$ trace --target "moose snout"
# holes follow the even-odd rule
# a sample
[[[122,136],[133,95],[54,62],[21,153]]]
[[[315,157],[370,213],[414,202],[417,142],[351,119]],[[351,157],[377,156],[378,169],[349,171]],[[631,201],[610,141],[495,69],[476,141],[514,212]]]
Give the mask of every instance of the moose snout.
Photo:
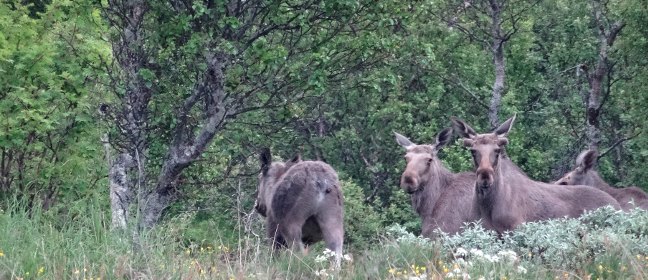
[[[482,188],[488,188],[493,185],[494,181],[494,170],[490,169],[479,169],[476,171],[477,179],[477,186],[481,187]]]
[[[413,193],[417,191],[418,190],[419,182],[418,177],[410,174],[404,174],[401,178],[401,188],[402,188],[408,193]]]

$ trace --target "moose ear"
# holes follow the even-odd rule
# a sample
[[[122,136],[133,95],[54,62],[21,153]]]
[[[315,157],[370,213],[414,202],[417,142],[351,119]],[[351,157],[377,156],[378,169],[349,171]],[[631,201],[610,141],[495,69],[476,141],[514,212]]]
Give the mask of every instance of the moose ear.
[[[498,137],[498,143],[497,141],[498,146],[506,146],[508,143],[508,139],[504,137]]]
[[[392,132],[395,134],[397,143],[407,149],[408,148],[415,145],[415,144],[410,141],[409,139],[402,135],[396,132]]]
[[[453,128],[459,135],[460,136],[464,138],[472,138],[477,135],[476,131],[463,121],[455,117],[451,117],[451,120]]]
[[[302,161],[301,155],[302,154],[298,153],[294,155],[293,158],[291,158],[290,162],[293,163],[298,163]]]
[[[516,114],[515,113],[512,117],[507,120],[494,130],[492,131],[498,136],[507,136],[516,118]]]
[[[453,129],[451,128],[445,128],[437,134],[436,139],[435,149],[438,151],[439,150],[446,145],[452,140],[453,133]]]
[[[587,171],[593,168],[598,158],[598,153],[594,150],[586,150],[581,153],[577,158],[576,163],[577,167],[580,167],[583,171]]]
[[[301,156],[301,154],[297,153],[289,160],[285,163],[285,170],[289,170],[288,169],[302,161]]]
[[[272,158],[271,153],[269,148],[263,148],[260,155],[260,164],[261,170],[263,175],[266,175],[272,162]]]
[[[474,140],[468,138],[464,138],[463,141],[463,143],[464,147],[469,148],[473,146],[474,144]]]

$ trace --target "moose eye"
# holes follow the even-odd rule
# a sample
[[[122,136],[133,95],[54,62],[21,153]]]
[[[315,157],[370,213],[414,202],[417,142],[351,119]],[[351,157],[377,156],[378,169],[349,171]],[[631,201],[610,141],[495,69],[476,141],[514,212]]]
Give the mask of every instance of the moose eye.
[[[432,163],[433,159],[432,158],[428,158],[430,159],[427,159],[427,165],[430,165]]]

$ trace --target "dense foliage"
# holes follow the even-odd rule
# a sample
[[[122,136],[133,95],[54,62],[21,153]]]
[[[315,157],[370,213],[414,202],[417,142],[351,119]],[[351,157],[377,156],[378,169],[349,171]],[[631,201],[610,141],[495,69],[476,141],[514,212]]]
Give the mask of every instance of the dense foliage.
[[[227,246],[248,242],[251,236],[263,235],[262,221],[253,211],[259,149],[269,146],[280,159],[301,153],[303,158],[325,160],[339,172],[345,192],[348,248],[359,251],[381,243],[380,235],[392,224],[402,224],[408,232],[418,233],[420,223],[398,183],[404,165],[403,152],[394,139],[394,130],[419,143],[432,142],[436,133],[449,125],[450,116],[459,116],[480,131],[489,129],[488,113],[495,77],[491,10],[480,1],[314,1],[283,0],[213,1],[124,1],[10,0],[0,2],[0,206],[3,228],[13,227],[11,212],[25,214],[18,227],[34,228],[33,237],[48,235],[59,241],[82,230],[77,243],[100,237],[96,248],[106,248],[114,236],[105,233],[92,235],[110,228],[109,168],[116,154],[125,153],[142,161],[128,167],[132,198],[129,226],[139,224],[154,193],[161,202],[159,213],[144,224],[157,224],[160,232],[173,232],[172,249],[159,254],[169,257],[176,249]],[[576,155],[588,145],[587,99],[593,72],[601,57],[601,30],[609,30],[619,23],[624,24],[607,52],[598,119],[601,134],[599,171],[612,186],[636,185],[648,191],[647,150],[648,64],[648,7],[636,1],[549,0],[541,1],[501,1],[502,31],[510,35],[503,44],[506,79],[498,114],[501,119],[517,113],[507,152],[532,179],[553,181],[573,166]],[[577,243],[578,232],[600,229],[639,246],[645,233],[645,218],[608,214],[606,222],[593,216],[576,221],[558,221],[526,225],[501,245],[521,255],[531,253],[518,248],[543,248],[543,262],[575,266],[583,264],[603,241],[595,235],[580,247],[565,248],[545,240],[564,238]],[[449,145],[440,155],[446,166],[454,172],[471,170],[469,155],[458,145]],[[38,264],[25,255],[25,261],[12,263],[11,273],[38,272]],[[565,228],[564,236],[538,237],[532,233],[559,224]],[[124,260],[111,260],[106,267],[125,265]],[[67,255],[64,243],[52,257]],[[619,231],[619,223],[639,231]],[[116,241],[120,250],[130,247],[127,242]],[[647,253],[634,247],[626,254]],[[72,270],[85,265],[64,264]],[[127,9],[124,3],[145,9]],[[555,255],[568,249],[574,254]],[[0,244],[6,255],[8,243]],[[477,239],[488,235],[473,232]]]

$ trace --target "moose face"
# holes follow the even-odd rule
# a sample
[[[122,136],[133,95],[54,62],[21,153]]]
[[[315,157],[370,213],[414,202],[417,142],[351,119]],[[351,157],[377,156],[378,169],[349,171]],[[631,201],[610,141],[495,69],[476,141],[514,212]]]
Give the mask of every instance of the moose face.
[[[598,156],[597,152],[593,150],[584,150],[577,158],[576,163],[576,167],[571,171],[567,173],[561,178],[553,183],[559,185],[589,185],[592,183],[590,170],[593,170],[594,164],[596,163]]]
[[[407,164],[404,172],[401,177],[400,186],[407,193],[411,194],[421,190],[428,184],[429,179],[433,177],[440,167],[440,162],[437,156],[439,150],[450,141],[452,134],[452,129],[448,128],[438,133],[435,145],[418,145],[413,143],[404,136],[394,132],[398,143],[406,149],[406,153],[405,157]]]
[[[260,162],[261,172],[258,177],[257,198],[255,204],[255,208],[260,215],[266,217],[268,208],[272,199],[273,191],[276,184],[284,173],[294,165],[301,162],[301,156],[297,155],[287,162],[272,162],[272,156],[269,149],[265,148],[260,155]]]
[[[491,188],[495,183],[497,176],[496,172],[503,149],[508,143],[507,135],[515,118],[515,115],[502,124],[491,133],[482,134],[478,134],[466,123],[458,119],[453,118],[452,121],[455,128],[463,138],[464,146],[470,150],[472,156],[475,169],[475,173],[477,177],[476,184],[478,190],[485,191]]]

